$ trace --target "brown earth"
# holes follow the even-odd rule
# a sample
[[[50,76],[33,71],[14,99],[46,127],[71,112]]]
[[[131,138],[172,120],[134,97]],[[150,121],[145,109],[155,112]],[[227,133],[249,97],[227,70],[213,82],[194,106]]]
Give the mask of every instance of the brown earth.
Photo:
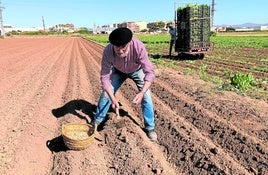
[[[89,148],[79,151],[70,150],[64,145],[61,133],[61,125],[72,122],[89,123],[94,114],[101,90],[99,76],[101,57],[103,46],[97,44],[78,37],[41,37],[37,38],[7,38],[0,40],[0,65],[1,69],[0,92],[0,122],[1,126],[0,139],[0,174],[9,175],[54,175],[58,174],[83,175],[137,174],[141,175],[160,174],[166,175],[179,174],[268,174],[268,126],[267,122],[268,106],[266,102],[243,97],[231,92],[220,92],[216,90],[215,86],[192,76],[185,76],[180,72],[167,68],[156,68],[157,79],[152,86],[153,98],[155,106],[156,132],[159,138],[158,143],[149,141],[142,129],[143,124],[140,107],[133,106],[131,102],[137,92],[136,88],[131,81],[127,81],[116,95],[122,105],[120,111],[121,118],[118,122],[113,111],[108,112],[108,119]]]

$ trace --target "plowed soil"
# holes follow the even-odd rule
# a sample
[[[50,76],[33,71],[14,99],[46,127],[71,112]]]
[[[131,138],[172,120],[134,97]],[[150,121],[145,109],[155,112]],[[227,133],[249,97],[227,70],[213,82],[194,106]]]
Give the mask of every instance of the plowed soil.
[[[161,174],[165,175],[194,174],[232,174],[236,175],[258,174],[263,175],[268,174],[268,104],[263,101],[240,96],[231,92],[218,92],[214,86],[195,77],[185,75],[170,68],[156,68],[157,79],[152,86],[152,92],[155,108],[156,131],[159,139],[157,143],[149,141],[143,130],[143,123],[140,106],[134,106],[131,102],[137,92],[135,85],[130,81],[126,81],[116,95],[122,105],[120,109],[120,119],[116,118],[113,109],[108,114],[108,119],[99,130],[92,143],[87,149],[77,151],[68,149],[65,145],[61,133],[61,125],[73,122],[84,123],[89,123],[93,116],[101,92],[100,77],[100,65],[103,48],[102,46],[79,37],[41,37],[37,38],[7,38],[0,40],[0,106],[0,122],[1,126],[0,139],[0,174],[7,175],[66,175],[88,175],[133,174],[142,175]]]

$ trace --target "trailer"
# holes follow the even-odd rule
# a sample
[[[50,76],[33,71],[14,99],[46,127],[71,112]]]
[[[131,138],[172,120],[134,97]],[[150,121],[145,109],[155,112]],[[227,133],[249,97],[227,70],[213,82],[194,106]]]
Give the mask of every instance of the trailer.
[[[203,59],[205,54],[213,50],[213,45],[210,41],[210,6],[205,4],[197,5],[199,4],[194,4],[176,3],[175,6],[175,16],[176,34],[175,51],[178,52],[178,58],[190,58],[188,57],[199,59]]]

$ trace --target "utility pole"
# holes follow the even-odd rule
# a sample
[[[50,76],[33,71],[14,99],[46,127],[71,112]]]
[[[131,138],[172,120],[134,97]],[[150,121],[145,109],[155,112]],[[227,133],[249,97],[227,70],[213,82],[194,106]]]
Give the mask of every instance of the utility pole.
[[[2,15],[2,11],[4,8],[2,5],[1,0],[0,1],[0,25],[1,33],[0,31],[1,36],[4,36],[5,32],[4,31],[3,20]]]
[[[45,26],[44,17],[42,16],[43,29],[45,32]]]
[[[212,0],[212,4],[211,7],[212,5],[211,12],[211,25],[210,23],[211,27],[212,28],[214,24],[214,19],[215,5],[215,0]]]

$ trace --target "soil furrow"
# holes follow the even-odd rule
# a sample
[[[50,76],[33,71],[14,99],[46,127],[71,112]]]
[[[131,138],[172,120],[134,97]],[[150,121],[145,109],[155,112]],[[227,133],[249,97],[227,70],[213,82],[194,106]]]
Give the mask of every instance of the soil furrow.
[[[240,97],[238,96],[231,99],[227,96],[225,97],[221,94],[215,94],[213,99],[211,94],[211,96],[205,95],[213,92],[214,87],[210,87],[210,89],[204,90],[201,88],[195,88],[195,86],[190,83],[187,85],[190,87],[186,88],[181,82],[173,81],[174,76],[179,76],[171,73],[169,75],[165,74],[162,74],[162,80],[173,87],[173,90],[178,91],[182,91],[193,100],[198,102],[206,109],[215,112],[219,116],[220,116],[225,120],[241,130],[246,133],[255,137],[259,138],[261,142],[266,143],[268,136],[264,129],[268,127],[267,118],[267,112],[263,113],[261,108],[257,108],[257,105],[254,105],[255,101],[247,102],[250,104],[243,103],[244,99],[241,98],[239,102],[235,101]],[[245,128],[244,130],[245,126],[252,127],[253,122],[256,127],[249,130]],[[242,110],[236,110],[238,109],[244,109]],[[246,120],[250,118],[250,121]],[[240,124],[243,123],[243,125]]]
[[[11,159],[10,155],[14,153],[14,158],[15,162],[19,161],[24,158],[19,156],[19,152],[17,153],[16,151],[25,151],[24,148],[20,148],[20,143],[26,138],[27,140],[23,144],[29,144],[29,137],[39,137],[39,135],[35,135],[34,130],[29,130],[29,128],[39,127],[34,124],[43,124],[41,123],[36,123],[34,118],[38,116],[38,110],[39,105],[43,102],[42,100],[47,92],[51,84],[55,82],[53,76],[50,76],[55,74],[53,68],[57,67],[57,64],[53,64],[50,61],[50,64],[39,64],[33,68],[32,74],[27,75],[32,78],[25,78],[27,81],[22,81],[22,86],[17,89],[12,93],[16,94],[15,99],[7,102],[9,104],[13,104],[15,108],[14,107],[14,112],[11,116],[18,116],[12,118],[17,119],[8,125],[10,125],[12,130],[8,135],[8,140],[4,141],[0,144],[6,145],[2,148],[9,147],[13,147],[9,151],[5,153],[6,157],[2,157],[6,166],[7,166],[11,175],[14,169],[13,166],[23,166],[25,171],[31,169],[31,164],[25,164],[26,162],[21,161],[19,165],[10,164]],[[32,159],[36,159],[36,157],[32,155]],[[36,169],[32,169],[32,171],[39,171]],[[10,116],[8,113],[4,116]],[[16,172],[20,172],[17,169]],[[11,97],[13,98],[13,94]]]
[[[201,107],[196,105],[190,101],[187,101],[187,99],[182,99],[174,94],[169,94],[162,90],[161,92],[162,87],[158,86],[154,86],[153,90],[159,98],[163,100],[166,105],[170,106],[170,108],[177,112],[177,114],[183,117],[188,121],[194,125],[197,129],[212,140],[218,145],[219,145],[234,158],[238,161],[239,160],[242,166],[243,166],[250,171],[252,170],[249,168],[254,168],[260,173],[265,172],[265,164],[263,164],[268,157],[268,155],[264,145],[259,143],[254,140],[250,139],[247,135],[242,134],[242,132],[232,127],[231,123],[227,123],[223,120],[219,120],[216,116]],[[253,155],[243,154],[243,152],[247,152]],[[237,145],[235,146],[229,146],[231,145]]]
[[[194,125],[190,125],[188,121],[181,120],[177,114],[178,113],[168,112],[173,110],[172,108],[166,109],[166,104],[162,104],[163,96],[159,96],[156,92],[155,102],[156,108],[156,126],[157,124],[156,132],[159,133],[161,139],[159,143],[166,148],[165,152],[168,160],[171,164],[175,164],[178,168],[180,173],[192,174],[191,171],[197,172],[203,174],[206,172],[216,172],[219,174],[229,174],[246,173],[245,169],[241,168],[237,168],[237,162],[224,153],[219,154],[220,150],[217,146],[203,138],[205,137],[201,135]],[[121,87],[124,94],[128,94],[127,98],[130,100],[135,96],[131,92],[135,91],[135,87],[130,84],[126,84],[122,87]],[[218,159],[212,157],[223,157],[225,155],[221,162],[217,161]],[[153,93],[155,94],[155,90],[158,92],[165,91],[164,89],[160,90],[153,89]],[[218,155],[213,155],[212,150],[217,150]],[[141,116],[140,110],[137,109],[136,113]],[[188,154],[184,154],[184,152],[189,152]],[[177,141],[172,143],[175,139]],[[180,152],[182,154],[176,154]],[[170,140],[173,140],[171,143]]]
[[[83,57],[84,47],[80,43],[80,38],[74,40],[71,51],[66,58],[69,62],[68,75],[67,74],[68,79],[63,96],[63,99],[62,103],[65,104],[62,108],[55,109],[56,111],[63,112],[64,115],[60,116],[58,120],[58,130],[62,129],[60,125],[72,122],[76,122],[89,123],[91,119],[90,117],[93,117],[93,107],[92,103],[95,103],[93,96],[91,95],[95,85],[90,83],[87,75],[87,66],[89,66],[89,69],[94,69],[94,65],[90,64],[85,64],[85,59],[91,60],[91,57]],[[57,174],[66,172],[78,174],[88,173],[92,172],[104,174],[104,172],[107,172],[106,159],[101,153],[106,152],[105,148],[101,147],[97,147],[100,149],[99,152],[93,152],[89,149],[82,152],[76,152],[70,151],[57,153],[53,154],[53,165],[51,169],[51,174]],[[102,165],[104,165],[101,171],[99,167],[97,172],[95,169],[93,169],[101,165],[95,166],[94,160],[91,160],[90,156],[95,156],[99,158],[99,161],[102,161]],[[64,162],[65,161],[68,163],[64,164],[58,165],[59,162]],[[80,160],[79,162],[72,160]],[[109,153],[105,153],[106,156]],[[63,109],[66,108],[66,111]]]
[[[201,80],[197,77],[185,76],[170,68],[157,69],[157,78],[152,87],[152,95],[154,100],[155,110],[156,133],[158,134],[158,143],[150,142],[143,130],[143,121],[141,107],[132,104],[132,100],[138,91],[135,85],[131,80],[127,80],[116,94],[120,102],[120,118],[116,118],[113,109],[107,113],[107,121],[99,127],[99,135],[87,149],[79,151],[69,150],[64,144],[61,134],[61,125],[72,122],[89,123],[94,115],[95,110],[101,90],[100,75],[101,61],[103,46],[79,37],[41,37],[37,38],[11,38],[0,40],[0,67],[5,68],[0,74],[2,78],[0,82],[1,92],[0,102],[2,107],[0,111],[2,128],[0,144],[0,173],[8,175],[21,174],[144,174],[152,175],[157,174],[169,175],[178,174],[268,174],[268,157],[267,143],[268,137],[267,125],[268,104],[263,101],[240,96],[236,94],[227,92],[219,92],[211,85]],[[188,66],[183,62],[178,62],[183,67]],[[219,69],[223,64],[217,64]],[[202,62],[206,65],[210,62]]]

